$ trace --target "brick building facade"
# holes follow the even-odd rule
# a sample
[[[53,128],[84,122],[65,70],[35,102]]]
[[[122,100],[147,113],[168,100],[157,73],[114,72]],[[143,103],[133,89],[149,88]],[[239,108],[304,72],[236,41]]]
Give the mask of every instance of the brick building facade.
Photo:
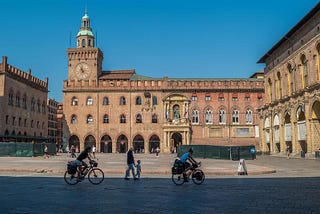
[[[0,67],[0,133],[2,141],[41,142],[47,139],[48,129],[47,97],[48,91],[48,78],[44,81],[41,80],[31,75],[31,70],[29,69],[27,73],[7,63],[7,57],[3,55]]]
[[[259,110],[261,143],[260,148],[267,153],[285,153],[288,148],[293,154],[313,156],[315,151],[319,151],[320,145],[320,89],[319,91],[320,82],[320,3],[319,3],[300,21],[277,43],[259,60],[259,63],[265,63],[265,80],[266,104]]]
[[[169,152],[179,145],[199,144],[222,145],[258,145],[259,135],[258,121],[256,109],[264,105],[264,81],[260,72],[250,78],[235,79],[199,78],[155,78],[138,75],[135,70],[125,70],[103,71],[102,66],[103,54],[101,50],[94,46],[94,36],[91,29],[89,16],[85,14],[82,18],[82,25],[77,35],[76,48],[67,49],[68,63],[68,80],[64,80],[63,91],[63,110],[67,128],[64,136],[70,145],[75,145],[80,149],[93,144],[102,152],[122,153],[127,151],[130,146],[137,152],[151,153],[158,146],[162,152]]]

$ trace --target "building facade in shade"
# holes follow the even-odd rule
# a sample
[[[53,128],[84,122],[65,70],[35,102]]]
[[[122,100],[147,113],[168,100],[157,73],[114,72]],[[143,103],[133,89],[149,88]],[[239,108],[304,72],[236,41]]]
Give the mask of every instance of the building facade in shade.
[[[81,149],[94,144],[102,152],[122,153],[127,151],[129,147],[133,147],[135,151],[149,153],[159,147],[162,152],[169,152],[173,150],[179,145],[201,144],[214,145],[258,145],[259,135],[258,121],[256,109],[264,105],[264,80],[259,72],[249,78],[238,79],[194,78],[155,78],[138,75],[134,70],[124,70],[102,71],[103,52],[95,46],[94,35],[90,26],[90,18],[86,13],[82,18],[82,24],[76,40],[76,47],[67,49],[68,63],[68,80],[64,80],[63,93],[63,110],[67,127],[64,136],[70,145],[74,145]]]
[[[47,140],[48,128],[47,96],[48,92],[48,78],[43,81],[31,75],[31,70],[29,69],[27,73],[7,63],[7,57],[3,55],[0,67],[0,106],[1,104],[0,112],[0,133],[2,140],[9,141],[32,142],[42,142],[43,140]]]
[[[295,154],[309,155],[312,156],[314,152],[319,150],[320,146],[320,92],[319,88],[320,84],[320,2],[277,43],[259,60],[259,63],[265,63],[265,80],[266,104],[259,110],[261,143],[260,147],[264,152],[271,153],[285,153],[287,148]]]
[[[57,119],[58,102],[52,99],[48,99],[47,101],[48,113],[48,141],[54,143],[58,143],[57,138]]]

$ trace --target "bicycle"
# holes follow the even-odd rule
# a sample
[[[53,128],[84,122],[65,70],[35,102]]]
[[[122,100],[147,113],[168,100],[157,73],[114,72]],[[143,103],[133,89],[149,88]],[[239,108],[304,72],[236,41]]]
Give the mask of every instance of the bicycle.
[[[85,169],[84,170],[82,174],[83,175],[78,176],[80,172],[77,169],[77,165],[75,165],[72,161],[67,164],[67,170],[64,174],[64,179],[66,183],[70,185],[74,185],[80,182],[84,179],[86,175],[88,175],[88,179],[92,184],[97,185],[101,183],[104,179],[104,175],[103,171],[99,168],[97,168],[98,164],[96,161],[92,160],[89,163],[89,167]]]
[[[203,171],[200,169],[197,168],[201,166],[201,162],[191,165],[193,166],[189,169],[192,171],[187,178],[184,172],[185,170],[183,163],[176,161],[173,167],[172,168],[172,179],[173,183],[177,185],[181,185],[186,182],[187,182],[186,179],[189,180],[190,176],[191,176],[193,183],[199,185],[203,183],[205,179],[205,175]]]

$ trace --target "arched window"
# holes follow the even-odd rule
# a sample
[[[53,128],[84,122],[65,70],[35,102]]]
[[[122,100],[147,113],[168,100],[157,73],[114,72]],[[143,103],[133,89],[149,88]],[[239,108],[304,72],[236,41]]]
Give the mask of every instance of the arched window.
[[[126,117],[123,113],[121,116],[120,114],[120,123],[126,123]]]
[[[76,124],[77,122],[77,116],[76,115],[72,115],[71,118],[71,124]]]
[[[32,129],[34,125],[34,122],[35,121],[31,120],[31,125],[30,123],[31,127]]]
[[[126,101],[125,97],[121,96],[123,97],[120,97],[120,105],[126,105]]]
[[[85,39],[82,39],[82,47],[85,47],[86,46],[86,42]]]
[[[192,123],[195,124],[199,124],[199,111],[197,110],[192,110]]]
[[[22,107],[23,109],[27,109],[27,99],[26,94],[24,94],[22,100]]]
[[[37,103],[37,112],[40,113],[41,111],[41,107],[40,100],[38,100]]]
[[[272,82],[270,78],[268,80],[268,85],[267,90],[269,101],[270,103],[272,100]]]
[[[88,46],[91,47],[91,39],[89,39],[88,42]]]
[[[108,97],[104,97],[103,100],[103,105],[109,105],[109,101]]]
[[[246,120],[246,124],[252,124],[253,122],[253,117],[252,112],[249,108],[248,110],[246,110],[245,118]]]
[[[15,103],[16,107],[20,107],[20,93],[18,92],[16,96],[16,105]]]
[[[87,124],[92,124],[93,123],[93,119],[92,115],[88,115],[87,118]]]
[[[8,105],[13,105],[14,94],[13,90],[10,90],[8,98]]]
[[[158,115],[154,114],[152,116],[152,123],[157,123],[157,116]]]
[[[290,64],[287,65],[288,77],[288,81],[287,79],[288,83],[288,94],[291,95],[293,91],[293,86],[294,82],[293,73],[292,65]]]
[[[142,123],[142,118],[141,114],[137,114],[136,117],[136,123]]]
[[[71,104],[73,106],[77,106],[78,104],[78,100],[75,96],[74,98],[73,96]]]
[[[307,59],[305,55],[302,55],[301,57],[302,73],[301,71],[302,75],[302,88],[304,88],[308,86],[308,63]]]
[[[224,110],[222,109],[220,109],[219,112],[219,124],[226,124],[226,114]]]
[[[213,115],[211,110],[209,108],[207,111],[206,109],[205,116],[205,123],[208,124],[212,124],[213,122]]]
[[[239,124],[239,111],[237,110],[233,110],[232,115],[232,123],[235,124]]]
[[[139,95],[136,99],[136,105],[141,105],[142,101],[141,97]]]
[[[276,83],[278,84],[276,84],[277,90],[277,98],[280,99],[281,99],[282,95],[282,89],[281,80],[281,76],[280,72],[277,72],[277,79]]]
[[[103,123],[107,124],[108,122],[109,124],[109,118],[108,114],[105,114],[103,118]]]
[[[87,100],[87,105],[89,106],[93,104],[93,99],[90,97],[88,97]]]
[[[157,105],[158,104],[157,99],[156,95],[155,97],[154,95],[152,98],[152,105]]]
[[[35,100],[33,97],[31,100],[31,111],[35,111]]]
[[[42,113],[45,114],[46,112],[46,103],[44,101],[42,104]]]

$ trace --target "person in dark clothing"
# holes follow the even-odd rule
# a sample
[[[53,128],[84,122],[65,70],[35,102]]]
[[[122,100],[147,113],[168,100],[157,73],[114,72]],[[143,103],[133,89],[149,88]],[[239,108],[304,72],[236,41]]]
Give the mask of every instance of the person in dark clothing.
[[[135,165],[133,153],[133,148],[130,148],[128,152],[127,153],[127,166],[128,166],[125,173],[125,180],[129,180],[130,173],[130,169],[132,171],[132,175],[134,179],[138,179],[135,176]]]
[[[80,179],[80,175],[82,175],[82,173],[87,167],[88,169],[88,164],[84,161],[87,157],[88,158],[90,162],[91,160],[89,153],[91,152],[91,147],[87,147],[84,151],[82,151],[75,161],[75,162],[78,167],[78,179]]]

